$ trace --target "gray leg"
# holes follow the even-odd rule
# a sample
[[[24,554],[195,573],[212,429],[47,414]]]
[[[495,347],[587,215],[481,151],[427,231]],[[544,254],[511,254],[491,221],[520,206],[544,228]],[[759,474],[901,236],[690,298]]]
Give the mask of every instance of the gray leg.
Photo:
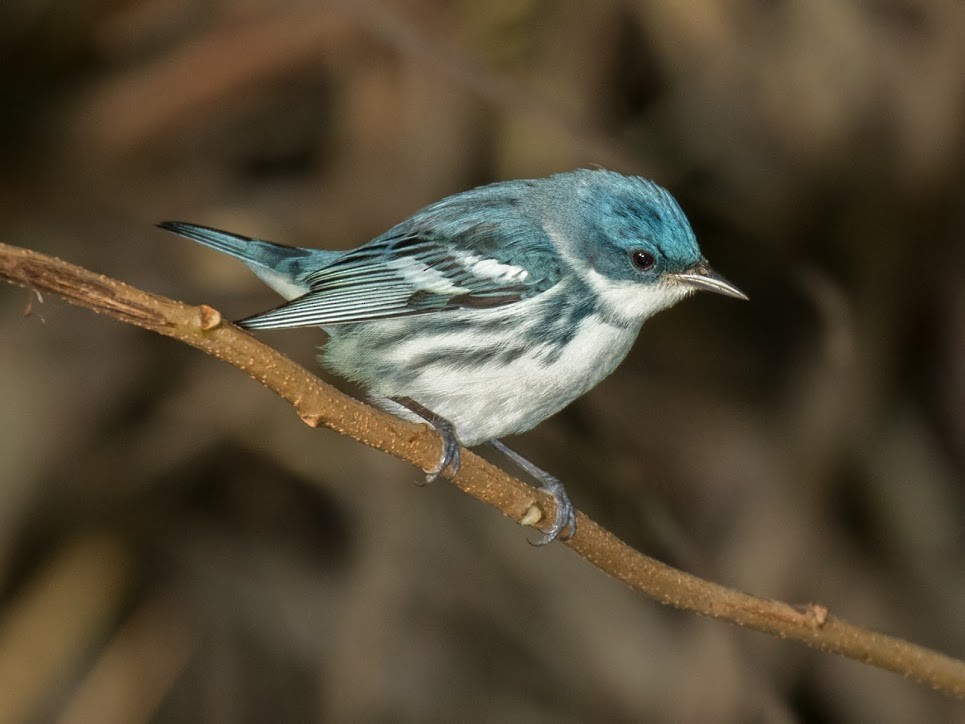
[[[558,537],[569,538],[575,533],[576,525],[576,511],[565,491],[563,484],[555,477],[535,465],[517,453],[508,448],[504,443],[497,439],[488,443],[505,455],[527,473],[539,482],[541,488],[552,496],[556,504],[556,514],[554,522],[549,531],[536,541],[529,541],[534,545],[545,545],[553,541]]]
[[[429,423],[442,438],[442,452],[439,461],[435,467],[426,471],[426,482],[431,482],[448,469],[450,476],[458,473],[461,464],[460,455],[460,443],[456,436],[454,427],[451,422],[437,415],[409,397],[392,397],[391,400],[404,407]]]

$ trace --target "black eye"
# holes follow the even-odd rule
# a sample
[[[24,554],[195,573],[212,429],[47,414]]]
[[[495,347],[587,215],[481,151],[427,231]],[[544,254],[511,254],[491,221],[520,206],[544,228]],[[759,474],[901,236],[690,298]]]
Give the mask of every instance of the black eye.
[[[631,253],[632,262],[636,268],[645,271],[650,270],[655,265],[656,261],[653,255],[645,251],[637,250]]]

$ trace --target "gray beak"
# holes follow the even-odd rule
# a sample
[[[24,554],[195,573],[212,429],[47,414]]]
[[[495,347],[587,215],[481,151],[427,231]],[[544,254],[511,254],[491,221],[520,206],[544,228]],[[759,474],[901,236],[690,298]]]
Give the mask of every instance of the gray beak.
[[[711,268],[706,260],[702,259],[701,261],[680,273],[671,276],[680,282],[701,289],[744,300],[750,299],[746,295],[730,282]]]

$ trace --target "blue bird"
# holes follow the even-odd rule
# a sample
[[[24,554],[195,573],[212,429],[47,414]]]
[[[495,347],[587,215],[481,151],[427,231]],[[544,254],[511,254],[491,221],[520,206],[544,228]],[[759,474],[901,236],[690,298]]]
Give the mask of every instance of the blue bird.
[[[443,198],[354,250],[334,251],[289,247],[183,222],[161,222],[160,227],[241,259],[259,278],[289,301],[237,323],[248,330],[319,326],[330,336],[319,359],[330,370],[361,385],[376,405],[404,419],[432,424],[444,444],[439,463],[427,473],[428,479],[459,471],[459,447],[490,443],[536,479],[556,499],[555,521],[537,545],[575,533],[575,511],[560,481],[505,446],[498,438],[527,431],[597,385],[625,358],[646,319],[700,289],[746,300],[746,295],[712,269],[702,255],[688,220],[671,194],[653,182],[608,171],[580,169],[539,179],[495,183]]]

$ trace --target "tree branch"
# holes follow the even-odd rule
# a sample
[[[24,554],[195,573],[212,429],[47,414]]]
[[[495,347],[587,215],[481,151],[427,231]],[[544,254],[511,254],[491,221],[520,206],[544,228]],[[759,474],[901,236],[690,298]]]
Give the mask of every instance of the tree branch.
[[[342,394],[278,352],[230,323],[223,322],[220,313],[206,305],[192,306],[144,291],[46,255],[0,243],[0,277],[14,284],[55,293],[74,304],[187,343],[242,370],[289,402],[306,425],[328,428],[426,470],[438,461],[439,439],[429,427],[402,421]],[[662,603],[792,640],[905,675],[956,698],[965,699],[965,662],[899,639],[857,627],[829,614],[825,607],[814,604],[799,608],[781,602],[754,597],[687,574],[637,552],[580,512],[575,536],[563,543],[600,569]],[[553,499],[464,450],[461,471],[450,480],[465,492],[490,505],[519,523],[533,521],[536,528],[546,527],[553,518]]]

